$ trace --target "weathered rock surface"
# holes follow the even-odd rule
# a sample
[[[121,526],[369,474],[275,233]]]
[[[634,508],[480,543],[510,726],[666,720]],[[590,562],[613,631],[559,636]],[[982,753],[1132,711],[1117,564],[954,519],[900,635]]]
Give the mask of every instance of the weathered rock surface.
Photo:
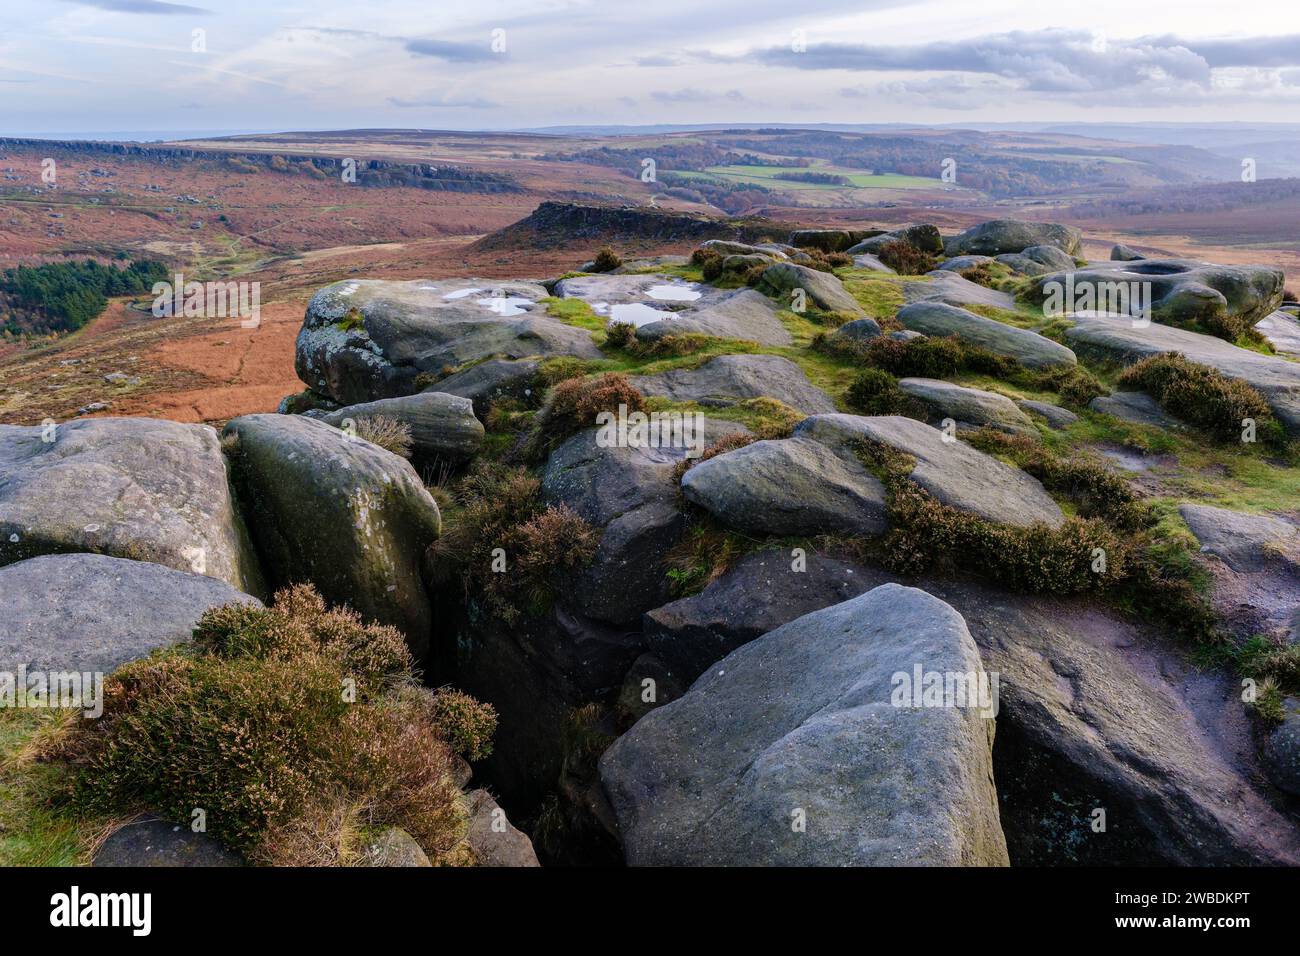
[[[1112,613],[1083,601],[1029,596],[971,583],[924,579],[916,584],[958,610],[979,647],[986,671],[1000,675],[994,771],[1011,860],[1018,865],[1209,865],[1294,862],[1300,858],[1300,834],[1259,785],[1253,744],[1236,679],[1203,671],[1162,640]],[[744,644],[760,633],[806,613],[819,598],[835,604],[851,569],[854,588],[866,590],[893,580],[885,571],[837,562],[824,566],[810,558],[806,574],[756,571],[743,562],[698,595],[675,603],[648,634],[660,648],[689,644],[695,651]],[[1092,825],[1096,808],[1106,809],[1107,832],[1095,834]],[[750,595],[765,587],[765,600],[723,601],[729,593]]]
[[[894,269],[884,264],[877,256],[869,254],[860,254],[853,257],[853,264],[855,268],[893,275],[897,273]]]
[[[1151,321],[1174,326],[1189,326],[1223,317],[1251,325],[1278,309],[1283,297],[1283,273],[1275,268],[1259,266],[1226,266],[1185,259],[1161,259],[1120,262],[1097,263],[1087,268],[1053,273],[1038,278],[1025,294],[1028,301],[1050,307],[1062,304],[1064,313],[1097,311],[1137,316],[1149,303]],[[1062,295],[1068,276],[1072,276],[1073,300],[1065,302]],[[1088,296],[1092,296],[1095,304],[1089,305]]]
[[[602,357],[587,330],[568,326],[550,317],[539,303],[549,292],[537,283],[482,279],[451,279],[434,281],[347,280],[323,288],[311,299],[297,342],[295,365],[299,377],[313,390],[346,405],[419,392],[417,377],[490,357],[520,358],[570,355],[585,359]]]
[[[761,255],[774,259],[788,259],[787,253],[777,246],[770,244],[766,244],[761,246],[733,241],[712,239],[701,243],[701,248],[719,253],[724,256],[736,256]]]
[[[237,440],[231,453],[233,477],[248,510],[250,528],[270,584],[275,588],[302,581],[312,581],[329,604],[348,604],[364,617],[401,629],[417,658],[427,650],[432,613],[419,570],[425,549],[440,534],[440,515],[436,504],[408,461],[323,423],[302,417],[258,414],[233,419],[224,432]]]
[[[899,416],[868,417],[838,414],[808,417],[795,428],[795,437],[807,437],[847,452],[857,440],[876,441],[912,456],[917,461],[908,477],[942,503],[998,523],[1027,528],[1038,521],[1057,528],[1065,519],[1060,509],[1035,478],[1007,465],[959,441],[945,442],[941,433],[923,422]]]
[[[1295,358],[1300,356],[1300,319],[1290,312],[1278,310],[1263,318],[1254,326],[1254,330],[1265,337],[1277,353]]]
[[[825,252],[834,252],[846,250],[858,240],[859,234],[848,230],[824,229],[803,229],[792,232],[789,238],[789,244],[796,247],[820,249]]]
[[[916,589],[890,585],[798,619],[735,651],[697,681],[685,696],[648,714],[606,752],[600,762],[601,778],[618,817],[627,863],[634,865],[1006,865],[1007,859],[992,776],[993,720],[968,707],[909,708],[890,704],[896,673],[909,674],[920,661],[926,669],[975,675],[980,671],[979,655],[959,615],[940,601]],[[790,825],[801,810],[807,829]]]
[[[684,474],[681,485],[684,498],[701,507],[732,528],[757,534],[880,533],[886,528],[886,498],[883,485],[860,462],[810,438],[759,441],[697,464]]]
[[[34,671],[109,672],[130,661],[145,657],[155,649],[189,640],[194,624],[206,610],[233,602],[261,603],[218,579],[153,564],[96,554],[73,553],[41,556],[0,567],[0,618],[5,622],[0,631],[0,671],[14,673],[21,664]]]
[[[1179,505],[1179,512],[1204,550],[1217,556],[1236,572],[1260,571],[1272,560],[1288,561],[1300,568],[1300,528],[1287,520],[1269,515],[1249,514],[1190,502]]]
[[[549,504],[566,504],[585,520],[603,531],[592,565],[566,576],[561,589],[564,603],[585,616],[618,624],[635,623],[641,613],[668,600],[670,585],[662,563],[685,529],[685,519],[679,510],[673,473],[688,451],[688,447],[599,447],[597,430],[589,430],[569,438],[550,455],[542,477],[542,497]],[[746,433],[744,426],[706,419],[703,434],[697,436],[696,452],[731,432]]]
[[[1285,715],[1282,722],[1268,733],[1261,751],[1261,760],[1270,777],[1279,788],[1294,796],[1300,796],[1300,699],[1292,697],[1285,699],[1283,707]]]
[[[962,386],[943,380],[913,377],[901,379],[898,384],[902,391],[922,402],[932,410],[935,421],[951,418],[960,426],[980,427],[985,425],[1013,434],[1036,435],[1037,431],[1028,417],[1010,398],[989,391]]]
[[[1179,421],[1171,416],[1150,396],[1141,392],[1117,392],[1107,396],[1098,396],[1089,403],[1089,408],[1094,411],[1106,414],[1132,423],[1164,428],[1179,428],[1183,427]]]
[[[829,338],[837,342],[845,342],[865,346],[873,339],[880,337],[883,333],[879,324],[873,318],[863,318],[847,322],[830,334]]]
[[[1031,400],[1020,400],[1015,403],[1023,410],[1043,417],[1053,429],[1066,429],[1080,417],[1072,411],[1050,403]]]
[[[936,269],[925,276],[923,281],[907,281],[902,286],[905,302],[910,303],[931,301],[945,303],[952,306],[985,305],[1010,310],[1015,309],[1015,300],[1011,294],[986,287],[971,281],[956,273]]]
[[[1077,364],[1077,358],[1070,349],[1033,331],[1012,326],[942,302],[918,302],[904,306],[897,314],[898,321],[907,329],[935,336],[955,335],[965,342],[1014,359],[1029,368],[1044,368]]]
[[[971,254],[994,256],[1005,253],[1019,253],[1032,246],[1051,245],[1073,256],[1080,248],[1081,232],[1077,229],[1059,224],[1003,219],[985,222],[945,241],[945,254],[950,257]]]
[[[398,827],[386,827],[366,842],[361,851],[361,865],[372,867],[431,867],[432,864],[424,850],[410,834]]]
[[[207,834],[192,832],[189,826],[182,826],[155,819],[130,822],[108,836],[93,857],[92,867],[236,867],[245,865],[240,857],[228,850]]]
[[[775,299],[785,308],[790,307],[794,290],[801,289],[806,294],[807,306],[815,310],[829,312],[845,312],[859,315],[863,314],[863,308],[845,288],[842,282],[832,274],[792,263],[777,263],[765,270],[757,288]]]
[[[642,628],[652,654],[678,679],[690,682],[735,649],[804,614],[854,598],[878,583],[850,564],[815,552],[798,556],[785,549],[770,549],[751,553],[698,594],[686,597],[645,613]]]
[[[1075,259],[1055,246],[1049,245],[1035,245],[1027,248],[1019,253],[1005,253],[997,256],[996,260],[1025,275],[1032,276],[1076,268]]]
[[[835,411],[834,402],[823,392],[812,385],[797,364],[780,356],[752,354],[719,355],[696,369],[677,369],[651,376],[634,376],[631,383],[644,395],[661,397],[684,402],[699,402],[712,405],[728,405],[744,399],[764,396],[777,399],[793,408],[811,414]]]
[[[522,360],[491,359],[450,375],[429,387],[426,391],[445,393],[471,399],[474,413],[481,418],[485,416],[491,403],[503,398],[510,398],[528,402],[536,394],[535,381],[540,364],[536,361]]]
[[[528,836],[513,826],[507,818],[504,811],[486,790],[478,789],[466,794],[469,803],[470,821],[466,840],[473,851],[479,866],[496,867],[540,867],[532,844]]]
[[[485,434],[484,427],[475,416],[471,399],[441,392],[424,392],[412,395],[349,406],[320,416],[320,420],[336,427],[343,427],[346,422],[368,417],[385,416],[407,424],[411,430],[413,463],[418,467],[433,467],[441,463],[461,465],[477,454]]]
[[[0,565],[48,553],[93,552],[126,557],[211,576],[249,593],[262,594],[261,574],[234,507],[218,436],[211,427],[140,418],[122,419],[107,418],[64,423],[50,428],[0,425]]]
[[[1146,257],[1129,247],[1123,244],[1115,244],[1112,248],[1110,254],[1110,260],[1115,261],[1134,261],[1146,259]]]
[[[672,313],[637,327],[637,337],[644,341],[654,341],[669,335],[692,333],[724,338],[752,341],[765,345],[783,346],[792,344],[793,338],[778,317],[776,304],[762,294],[752,289],[743,289],[730,292],[716,302],[693,310]]]
[[[962,255],[947,259],[937,267],[937,271],[947,271],[958,272],[994,261],[992,256],[978,255]]]
[[[1293,434],[1300,434],[1300,364],[1238,347],[1215,337],[1154,323],[1136,329],[1129,318],[1093,316],[1077,318],[1074,326],[1064,333],[1076,351],[1085,350],[1097,356],[1130,364],[1152,355],[1178,351],[1189,360],[1215,368],[1228,377],[1244,381],[1256,388],[1269,404],[1279,421]]]

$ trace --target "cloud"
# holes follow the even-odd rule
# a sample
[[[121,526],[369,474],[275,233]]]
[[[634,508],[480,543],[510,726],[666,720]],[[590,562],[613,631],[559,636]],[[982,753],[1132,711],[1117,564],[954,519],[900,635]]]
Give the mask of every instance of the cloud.
[[[739,89],[731,89],[724,92],[704,90],[696,88],[684,88],[671,91],[655,91],[650,93],[651,97],[661,103],[702,103],[715,102],[724,99],[733,102],[739,102],[747,100],[745,96]]]
[[[447,41],[430,38],[418,38],[405,41],[406,50],[416,55],[438,58],[451,62],[475,62],[487,60],[505,55],[492,52],[489,42],[485,39],[482,43],[471,43]]]
[[[80,6],[85,6],[112,12],[153,15],[212,14],[210,9],[181,4],[166,2],[162,0],[64,0]]]
[[[500,108],[500,104],[481,98],[459,100],[446,97],[436,97],[427,99],[413,100],[394,97],[389,97],[387,101],[391,105],[401,108],[454,108],[495,109]]]

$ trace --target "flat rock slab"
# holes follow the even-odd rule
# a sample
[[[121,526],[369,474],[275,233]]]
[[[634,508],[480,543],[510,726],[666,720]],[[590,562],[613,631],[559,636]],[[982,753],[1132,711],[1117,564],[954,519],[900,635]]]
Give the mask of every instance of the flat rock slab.
[[[719,355],[696,369],[677,369],[651,376],[634,376],[631,381],[643,395],[662,397],[681,402],[701,402],[724,405],[755,397],[771,397],[808,414],[836,411],[834,403],[824,392],[812,385],[797,364],[780,356],[753,354]]]
[[[1183,424],[1169,414],[1150,396],[1141,392],[1117,392],[1107,396],[1098,396],[1089,403],[1089,408],[1094,411],[1110,415],[1121,420],[1137,424],[1170,429],[1183,428]]]
[[[1064,514],[1035,478],[957,440],[946,442],[941,432],[925,423],[901,416],[870,417],[838,414],[809,417],[795,427],[795,436],[809,438],[839,449],[851,449],[853,443],[864,439],[879,442],[917,459],[908,477],[943,504],[1008,526],[1027,527],[1040,522],[1054,528],[1063,524]]]
[[[425,392],[416,394],[354,405],[320,415],[320,420],[341,428],[347,421],[380,416],[391,418],[408,425],[411,429],[412,459],[417,465],[431,467],[440,462],[456,465],[462,464],[472,458],[480,449],[485,433],[484,427],[475,416],[472,400],[442,392]]]
[[[478,789],[466,794],[469,806],[470,820],[466,839],[474,853],[479,866],[496,867],[540,867],[531,841],[527,835],[512,825],[493,797],[486,790]]]
[[[602,357],[587,330],[566,325],[548,316],[540,301],[550,294],[538,283],[489,279],[450,279],[434,281],[347,280],[322,288],[310,301],[297,342],[295,367],[300,379],[315,391],[346,405],[419,392],[418,377],[486,358],[501,357],[512,359],[561,356],[595,359]]]
[[[1152,323],[1136,328],[1131,318],[1115,316],[1079,316],[1065,334],[1077,351],[1082,350],[1126,364],[1131,364],[1153,355],[1178,351],[1191,361],[1217,369],[1226,376],[1246,382],[1259,391],[1288,432],[1294,435],[1300,434],[1300,364],[1240,348],[1218,338],[1170,326]]]
[[[607,319],[610,324],[625,323],[635,325],[638,339],[652,341],[668,335],[694,333],[717,337],[752,341],[767,345],[789,345],[794,340],[777,316],[777,307],[765,296],[751,289],[725,290],[663,274],[579,276],[563,279],[555,285],[555,295],[564,298],[577,298],[587,303],[595,313]]]
[[[258,600],[216,579],[151,563],[94,554],[73,553],[35,557],[0,568],[0,617],[5,623],[0,632],[0,671],[14,673],[21,664],[30,670],[109,673],[127,662],[148,656],[153,650],[189,640],[195,623],[206,610],[234,602],[261,604]]]
[[[685,472],[681,485],[683,496],[732,528],[758,534],[795,534],[841,533],[873,535],[885,531],[887,502],[884,486],[860,461],[810,438],[759,441],[699,463]]]
[[[1271,313],[1255,324],[1254,329],[1265,337],[1278,354],[1294,357],[1300,357],[1300,320],[1296,316],[1284,311],[1279,310]]]
[[[105,418],[64,423],[50,428],[0,425],[0,565],[48,553],[95,552],[148,561],[217,578],[243,591],[261,594],[261,578],[254,555],[236,515],[217,432],[208,426],[141,418]]]
[[[242,859],[206,834],[192,832],[189,827],[154,819],[129,823],[112,833],[103,843],[93,858],[92,867],[236,867],[245,865]]]
[[[1300,568],[1300,528],[1291,522],[1272,515],[1252,514],[1188,502],[1179,505],[1179,512],[1204,550],[1219,557],[1236,572],[1261,571],[1270,561],[1288,561]]]
[[[439,508],[407,460],[321,422],[302,417],[258,414],[233,419],[224,432],[236,438],[231,453],[233,475],[242,500],[248,503],[250,529],[269,580],[276,589],[298,582],[311,581],[330,605],[349,605],[365,619],[398,627],[418,659],[427,648],[432,617],[420,570],[424,550],[441,533]]]
[[[942,302],[918,302],[903,307],[897,314],[897,319],[906,329],[934,336],[956,336],[964,342],[1016,360],[1030,369],[1077,365],[1077,358],[1070,349],[1033,331],[1012,326]]]
[[[993,721],[972,707],[894,707],[895,674],[911,674],[915,665],[945,673],[981,674],[978,652],[960,616],[944,603],[917,589],[890,585],[797,619],[734,651],[699,679],[683,697],[646,715],[599,760],[601,778],[617,817],[629,865],[1007,865],[992,775]]]
[[[1032,246],[1051,245],[1070,255],[1077,253],[1080,247],[1082,235],[1079,229],[1058,224],[1007,219],[984,222],[946,240],[944,251],[950,257],[972,254],[994,256],[1006,253],[1019,253]]]
[[[939,379],[911,377],[899,380],[898,386],[902,391],[923,403],[932,410],[935,420],[951,419],[959,425],[977,428],[986,425],[1008,433],[1036,436],[1037,432],[1028,416],[1009,398],[989,391],[962,386]]]
[[[971,281],[956,273],[938,269],[926,274],[923,280],[906,281],[901,284],[905,302],[909,304],[917,302],[941,302],[952,306],[983,305],[1010,310],[1015,310],[1015,299],[1011,294],[988,288]]]

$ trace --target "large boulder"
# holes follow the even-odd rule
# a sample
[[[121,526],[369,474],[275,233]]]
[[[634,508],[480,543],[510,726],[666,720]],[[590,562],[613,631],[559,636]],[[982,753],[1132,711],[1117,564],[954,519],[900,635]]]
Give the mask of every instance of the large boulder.
[[[441,533],[438,507],[408,461],[329,425],[303,417],[257,414],[231,420],[224,433],[233,439],[231,454],[233,477],[248,510],[250,527],[269,582],[276,588],[299,582],[312,582],[329,603],[350,605],[365,618],[401,629],[417,658],[427,650],[431,625],[431,607],[419,572],[424,551]]]
[[[1121,420],[1142,425],[1169,429],[1182,427],[1181,423],[1170,415],[1150,396],[1142,392],[1116,392],[1106,396],[1099,396],[1090,401],[1088,407],[1093,411],[1110,415]]]
[[[1300,435],[1300,364],[1235,346],[1221,339],[1187,330],[1153,323],[1138,327],[1129,318],[1110,316],[1079,316],[1065,334],[1076,352],[1087,352],[1098,358],[1130,364],[1153,355],[1178,352],[1191,361],[1214,368],[1230,378],[1244,381],[1261,393],[1278,419],[1292,435]]]
[[[1250,326],[1274,312],[1282,302],[1284,277],[1280,269],[1261,266],[1224,266],[1183,258],[1099,263],[1087,268],[1052,273],[1039,277],[1025,291],[1026,299],[1047,309],[1059,308],[1063,314],[1100,312],[1134,316],[1143,315],[1154,322],[1183,327],[1219,322]]]
[[[1126,245],[1122,244],[1115,244],[1111,249],[1109,258],[1113,261],[1136,261],[1145,259],[1147,257]]]
[[[1027,248],[1019,253],[1005,253],[997,256],[996,260],[1025,275],[1034,276],[1075,268],[1076,264],[1074,258],[1053,245],[1035,245]]]
[[[1031,420],[1011,399],[993,392],[954,384],[943,380],[917,377],[900,379],[898,385],[903,392],[918,400],[931,410],[933,421],[951,419],[961,426],[975,428],[987,426],[1012,434],[1036,436],[1037,432]]]
[[[1033,331],[1012,326],[939,301],[924,301],[904,306],[897,314],[898,321],[907,329],[935,336],[956,336],[965,342],[1013,359],[1030,368],[1045,368],[1077,364],[1077,358],[1070,349]]]
[[[923,579],[916,584],[960,612],[980,650],[986,672],[998,674],[999,702],[993,765],[1010,857],[1015,864],[1169,865],[1280,864],[1300,861],[1300,834],[1261,784],[1238,680],[1200,668],[1164,638],[1088,601],[1019,594],[976,583]],[[647,636],[658,652],[696,661],[745,643],[816,608],[842,602],[846,590],[869,590],[894,579],[879,569],[809,556],[805,573],[783,571],[780,552],[772,551],[768,560],[746,559],[699,594],[647,616]]]
[[[148,656],[153,650],[188,640],[199,617],[209,609],[234,602],[259,604],[258,600],[217,579],[156,564],[96,554],[72,553],[41,556],[0,567],[0,615],[6,623],[0,633],[0,671],[14,673],[21,664],[30,670],[108,673],[127,662]]]
[[[969,254],[996,256],[1005,253],[1020,253],[1032,246],[1051,245],[1072,256],[1079,251],[1082,235],[1078,229],[1058,224],[1005,219],[999,219],[982,223],[946,240],[944,253],[950,257]]]
[[[1041,523],[1058,528],[1064,521],[1064,514],[1035,478],[957,440],[947,441],[939,430],[913,419],[899,416],[868,417],[840,414],[808,417],[795,428],[794,437],[810,438],[849,455],[857,442],[865,440],[880,443],[910,456],[916,462],[907,476],[941,503],[997,523],[1020,527]]]
[[[797,619],[736,650],[697,681],[683,697],[649,713],[600,758],[600,775],[618,819],[626,861],[632,865],[1007,865],[992,772],[993,718],[977,706],[914,706],[899,700],[900,675],[910,680],[915,670],[962,675],[978,685],[983,677],[978,653],[960,616],[942,602],[917,589],[890,585]]]
[[[0,565],[44,554],[70,552],[94,552],[141,560],[207,575],[248,593],[262,594],[261,574],[237,513],[227,480],[227,470],[217,433],[211,427],[140,418],[103,418],[32,427],[0,425]]]
[[[471,399],[442,392],[425,392],[416,394],[354,405],[319,415],[320,420],[337,427],[345,427],[347,422],[382,416],[394,419],[409,426],[412,440],[411,459],[418,468],[432,468],[442,464],[461,465],[477,454],[485,434],[484,427],[475,416]]]
[[[719,356],[694,369],[675,369],[655,375],[634,377],[630,380],[643,395],[661,397],[682,402],[698,402],[709,405],[729,405],[745,399],[764,396],[779,400],[793,408],[811,414],[836,411],[834,403],[824,392],[812,385],[798,365],[786,358],[761,354],[735,354]]]
[[[857,234],[848,230],[826,229],[801,229],[790,233],[789,244],[793,247],[818,249],[825,252],[837,252],[847,250],[857,239]]]
[[[757,288],[775,299],[785,308],[791,308],[794,290],[802,290],[805,294],[806,306],[813,310],[827,312],[844,312],[857,315],[865,314],[863,308],[834,274],[791,263],[777,263],[767,268],[763,273]]]
[[[788,258],[787,252],[774,244],[754,245],[735,241],[716,239],[711,239],[701,243],[701,248],[718,253],[723,256],[743,256],[758,255],[773,259],[783,260]]]
[[[858,460],[808,437],[757,442],[699,463],[685,473],[681,485],[683,496],[732,528],[756,534],[796,535],[826,533],[877,534],[886,529],[886,494],[882,483]]]
[[[876,254],[885,246],[892,242],[901,241],[907,242],[923,251],[938,255],[943,252],[944,243],[937,228],[931,224],[918,224],[897,229],[864,239],[845,250],[849,255]]]
[[[320,289],[310,302],[297,341],[295,367],[300,379],[312,389],[345,405],[416,393],[421,376],[441,373],[444,369],[495,356],[516,359],[565,355],[591,359],[602,357],[587,330],[566,325],[548,316],[540,302],[549,292],[537,283],[471,279],[431,281],[345,280]]]

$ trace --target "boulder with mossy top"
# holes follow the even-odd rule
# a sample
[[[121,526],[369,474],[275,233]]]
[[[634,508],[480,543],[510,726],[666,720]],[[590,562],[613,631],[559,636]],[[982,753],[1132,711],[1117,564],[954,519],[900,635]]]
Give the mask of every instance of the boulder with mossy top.
[[[129,558],[210,576],[248,593],[263,594],[261,573],[228,485],[226,463],[216,431],[209,426],[142,418],[104,418],[38,426],[0,425],[0,565],[50,553],[91,552]]]
[[[925,301],[904,306],[897,314],[897,319],[906,329],[936,336],[956,336],[964,342],[1012,359],[1029,368],[1046,368],[1076,365],[1078,359],[1070,349],[1031,330],[1016,327],[943,302]]]
[[[233,419],[226,427],[233,475],[268,582],[276,589],[296,582],[311,581],[330,604],[350,605],[365,618],[398,627],[418,658],[427,650],[432,620],[429,597],[421,580],[420,565],[426,547],[440,535],[440,510],[408,460],[334,427],[303,417],[255,414]]]
[[[492,357],[514,359],[560,356],[594,359],[602,357],[588,330],[568,325],[548,315],[541,301],[549,294],[542,284],[490,279],[447,279],[433,281],[347,280],[323,288],[311,299],[297,340],[295,367],[300,378],[314,391],[346,405],[416,393],[426,386],[425,380],[457,366]]]
[[[626,860],[630,865],[942,865],[1005,866],[1008,861],[992,774],[993,713],[981,711],[973,688],[988,685],[976,648],[960,616],[943,602],[917,589],[887,585],[843,603],[800,617],[733,652],[703,675],[682,698],[648,713],[600,759],[600,775],[617,816]],[[958,706],[916,707],[910,694],[900,706],[898,674],[910,676],[920,667],[969,677],[972,697]]]
[[[981,223],[945,241],[945,254],[950,257],[972,254],[995,256],[1006,253],[1020,253],[1033,246],[1050,245],[1071,256],[1079,252],[1082,236],[1080,230],[1061,224],[1008,219],[1000,219]]]
[[[757,288],[779,302],[785,308],[797,308],[798,300],[802,299],[806,309],[824,312],[843,312],[855,315],[865,314],[863,308],[835,275],[792,263],[778,263],[766,268]]]

